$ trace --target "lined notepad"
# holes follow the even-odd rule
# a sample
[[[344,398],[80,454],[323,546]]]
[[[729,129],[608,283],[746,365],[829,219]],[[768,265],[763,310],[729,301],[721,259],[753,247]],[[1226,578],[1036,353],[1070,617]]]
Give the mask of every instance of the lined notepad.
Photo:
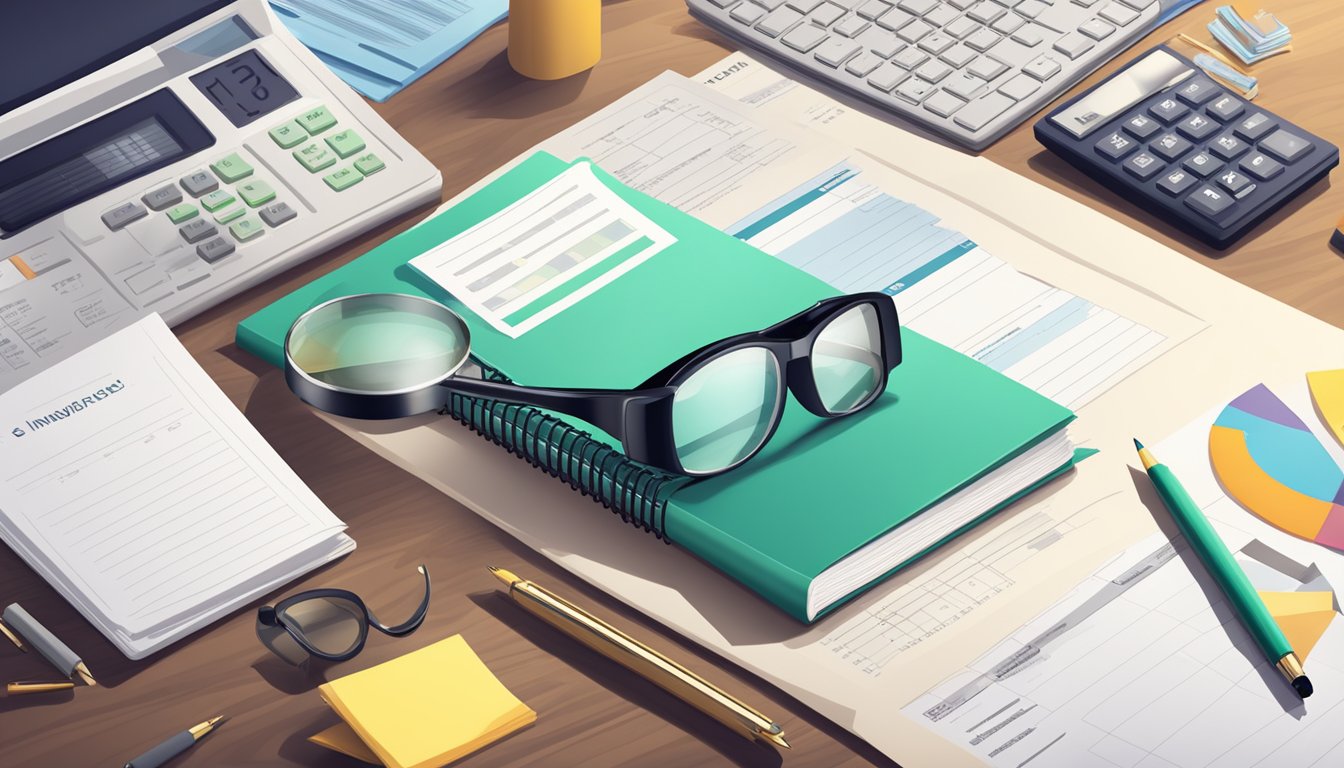
[[[147,317],[0,395],[0,536],[131,659],[142,658],[292,579],[355,548],[342,523],[308,489],[194,361],[156,314]]]
[[[535,721],[537,715],[500,683],[460,635],[455,635],[409,654],[319,686],[322,697],[345,722],[309,738],[314,742],[364,761],[393,768],[435,768],[446,765]]]

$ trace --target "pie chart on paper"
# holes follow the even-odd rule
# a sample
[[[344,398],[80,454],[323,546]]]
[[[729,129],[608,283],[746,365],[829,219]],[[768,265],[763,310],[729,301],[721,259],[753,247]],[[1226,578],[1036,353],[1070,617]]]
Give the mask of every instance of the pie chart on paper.
[[[1261,383],[1236,398],[1220,413],[1210,431],[1209,445],[1212,468],[1228,495],[1249,511],[1287,533],[1344,552],[1344,472],[1297,414]],[[1312,392],[1317,402],[1336,397],[1340,392]],[[1314,388],[1322,382],[1309,380]]]

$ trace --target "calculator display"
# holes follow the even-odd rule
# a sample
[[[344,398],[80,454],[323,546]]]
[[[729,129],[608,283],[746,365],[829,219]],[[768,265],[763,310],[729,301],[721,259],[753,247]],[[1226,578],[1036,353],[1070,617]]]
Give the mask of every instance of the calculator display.
[[[189,80],[237,127],[244,126],[299,97],[297,91],[263,59],[256,50],[249,50],[229,60],[191,76]]]

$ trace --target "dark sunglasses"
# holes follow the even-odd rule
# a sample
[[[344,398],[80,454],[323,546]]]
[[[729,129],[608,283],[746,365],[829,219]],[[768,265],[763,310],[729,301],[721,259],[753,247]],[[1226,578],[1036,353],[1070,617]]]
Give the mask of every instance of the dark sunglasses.
[[[786,390],[814,415],[827,418],[848,415],[871,405],[885,390],[890,372],[901,360],[899,321],[892,298],[879,292],[833,297],[766,329],[725,338],[691,352],[631,390],[537,388],[453,376],[468,358],[470,337],[466,323],[449,308],[427,299],[399,294],[365,294],[336,299],[311,309],[295,322],[285,341],[287,383],[300,398],[326,412],[357,418],[397,418],[442,407],[446,389],[460,394],[534,406],[574,416],[621,440],[624,452],[632,459],[672,472],[705,477],[735,468],[759,453],[780,425]]]
[[[420,605],[410,619],[393,627],[380,622],[358,595],[342,589],[321,589],[306,591],[285,599],[274,606],[263,606],[257,610],[256,632],[262,643],[275,654],[292,665],[302,665],[312,657],[335,661],[343,661],[355,657],[364,647],[370,626],[387,635],[397,637],[409,635],[421,626],[425,618],[430,598],[430,579],[426,568],[422,565],[417,568],[424,577],[424,593]]]

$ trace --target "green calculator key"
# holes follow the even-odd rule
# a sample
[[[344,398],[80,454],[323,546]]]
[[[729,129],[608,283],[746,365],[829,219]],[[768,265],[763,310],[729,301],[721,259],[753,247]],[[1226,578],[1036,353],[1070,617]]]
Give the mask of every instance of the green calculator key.
[[[240,217],[245,213],[245,208],[238,206],[223,212],[217,213],[214,217],[216,222],[220,224],[226,224]]]
[[[276,144],[285,149],[291,148],[307,140],[307,133],[296,121],[292,120],[270,129],[269,134]]]
[[[362,180],[363,174],[352,167],[345,167],[325,176],[324,181],[335,191],[342,191],[352,186]]]
[[[179,224],[193,218],[198,215],[199,211],[195,205],[188,203],[183,203],[168,209],[166,213],[173,224]]]
[[[249,240],[261,235],[264,231],[263,226],[259,220],[250,216],[241,219],[229,225],[230,231],[234,238],[241,242]]]
[[[238,193],[249,207],[256,208],[274,199],[276,195],[275,191],[267,182],[260,180],[254,180],[240,185],[236,188]]]
[[[253,173],[253,167],[245,161],[235,152],[222,158],[211,165],[211,169],[226,183],[232,183]]]
[[[356,169],[366,176],[377,172],[385,168],[383,161],[375,154],[370,152],[358,157],[355,161],[354,165]]]
[[[223,189],[218,189],[203,196],[200,201],[207,211],[213,212],[234,202],[235,198],[230,191]]]
[[[311,143],[291,153],[309,172],[314,173],[335,164],[336,156],[322,145],[317,143]]]
[[[363,150],[366,145],[362,138],[353,129],[348,129],[329,136],[324,141],[343,159]]]
[[[325,106],[319,106],[297,117],[296,121],[310,134],[315,135],[335,125],[336,121],[335,117],[329,112]]]

